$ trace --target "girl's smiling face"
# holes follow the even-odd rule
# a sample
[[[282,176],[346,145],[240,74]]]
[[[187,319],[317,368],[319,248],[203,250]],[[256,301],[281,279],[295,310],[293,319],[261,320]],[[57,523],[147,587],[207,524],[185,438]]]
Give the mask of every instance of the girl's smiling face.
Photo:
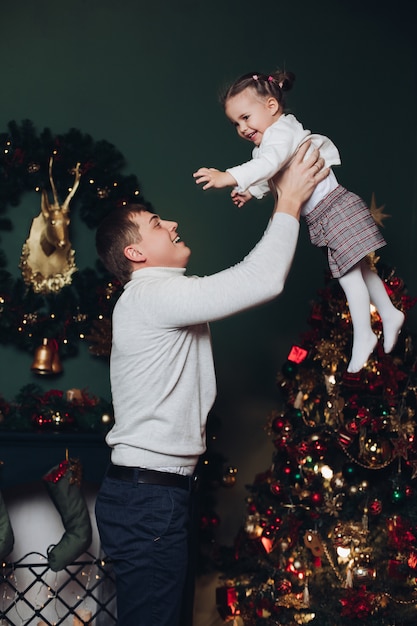
[[[265,130],[275,122],[276,122],[282,112],[278,101],[273,97],[261,98],[253,89],[247,88],[240,93],[229,98],[225,104],[225,111],[226,115],[235,127],[239,136],[259,146],[262,140]]]

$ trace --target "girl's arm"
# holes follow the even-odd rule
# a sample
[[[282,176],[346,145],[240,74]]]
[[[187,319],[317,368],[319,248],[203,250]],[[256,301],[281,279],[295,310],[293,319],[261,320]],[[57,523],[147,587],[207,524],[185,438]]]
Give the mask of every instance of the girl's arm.
[[[309,146],[305,144],[299,151],[290,167],[273,181],[273,191],[276,199],[272,219],[260,241],[242,261],[234,266],[210,276],[200,277],[179,276],[155,285],[153,295],[147,294],[147,301],[154,299],[153,304],[150,308],[163,326],[177,327],[221,319],[269,301],[277,296],[282,292],[293,258],[298,238],[301,207],[311,194],[317,184],[328,175],[329,170],[323,170],[323,160],[316,149],[304,163],[303,158]],[[164,302],[170,302],[170,307],[163,306]]]
[[[285,168],[290,162],[297,150],[299,144],[297,136],[287,128],[286,124],[278,122],[278,124],[270,127],[265,131],[260,147],[254,148],[252,160],[226,170],[237,182],[236,189],[241,192],[267,182],[279,171]]]
[[[266,130],[260,146],[254,148],[254,158],[240,165],[221,171],[215,168],[202,167],[193,174],[197,184],[203,183],[203,190],[214,188],[235,187],[238,192],[245,192],[250,187],[256,186],[269,180],[281,169],[287,165],[298,147],[298,138],[294,135],[293,131],[288,129],[286,125],[280,124],[279,127],[272,126]]]
[[[210,168],[202,167],[192,174],[197,184],[205,183],[203,186],[203,190],[211,188],[222,188],[232,186],[232,187],[236,186],[236,181],[230,173],[218,170],[214,168]]]

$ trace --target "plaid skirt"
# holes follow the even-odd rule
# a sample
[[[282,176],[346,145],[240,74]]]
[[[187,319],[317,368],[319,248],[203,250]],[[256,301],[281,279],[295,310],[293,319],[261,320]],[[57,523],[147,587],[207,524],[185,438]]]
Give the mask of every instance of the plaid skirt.
[[[342,276],[356,264],[370,253],[386,245],[385,241],[365,202],[358,196],[339,185],[319,202],[313,210],[305,216],[312,244],[319,247],[327,247],[329,268],[333,277],[338,278]]]

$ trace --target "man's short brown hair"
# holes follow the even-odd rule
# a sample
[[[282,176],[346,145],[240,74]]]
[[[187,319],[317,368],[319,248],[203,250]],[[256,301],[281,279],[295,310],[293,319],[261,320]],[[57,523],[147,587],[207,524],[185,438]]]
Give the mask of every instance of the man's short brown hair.
[[[132,266],[130,261],[126,257],[123,250],[130,244],[139,242],[141,239],[140,228],[133,220],[133,216],[138,213],[148,212],[148,208],[141,204],[128,204],[109,213],[99,225],[96,232],[96,246],[97,252],[106,269],[120,281],[123,285],[129,281],[132,273]]]

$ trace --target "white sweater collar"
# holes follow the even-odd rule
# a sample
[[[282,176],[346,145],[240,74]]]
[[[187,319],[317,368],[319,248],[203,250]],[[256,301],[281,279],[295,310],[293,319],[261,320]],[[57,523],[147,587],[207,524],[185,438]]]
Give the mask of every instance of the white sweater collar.
[[[181,275],[185,274],[186,268],[162,267],[149,267],[147,268],[142,268],[132,272],[131,277],[131,281],[151,276],[168,276]],[[127,286],[130,283],[126,283]]]

